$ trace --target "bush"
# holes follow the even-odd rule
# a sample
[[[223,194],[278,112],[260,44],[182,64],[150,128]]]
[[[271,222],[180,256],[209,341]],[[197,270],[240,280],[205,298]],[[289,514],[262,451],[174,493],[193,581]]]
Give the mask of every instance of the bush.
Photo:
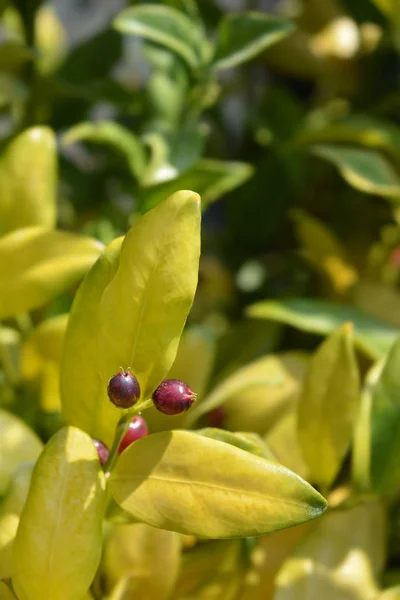
[[[93,10],[32,0],[1,2],[1,25],[0,288],[0,599],[39,600],[270,600],[389,600],[399,598],[400,386],[399,296],[400,240],[400,139],[397,80],[400,25],[396,0],[299,2],[297,11],[268,1],[236,13],[228,2],[182,0],[136,3],[97,4]],[[69,24],[74,11],[91,32],[82,35]]]

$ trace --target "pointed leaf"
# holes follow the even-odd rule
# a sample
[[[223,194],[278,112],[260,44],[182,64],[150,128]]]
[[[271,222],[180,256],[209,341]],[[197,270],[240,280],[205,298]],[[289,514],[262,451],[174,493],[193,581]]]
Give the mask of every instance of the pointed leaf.
[[[11,480],[14,471],[22,464],[29,461],[35,461],[41,453],[43,447],[42,443],[35,433],[22,421],[12,414],[0,409],[0,437],[1,441],[0,450],[0,495],[4,494]]]
[[[56,194],[57,172],[57,158],[55,137],[53,131],[46,127],[35,127],[25,131],[11,141],[3,151],[0,157],[0,235],[19,228],[38,225],[48,228],[54,228],[56,220]]]
[[[136,518],[154,526],[202,537],[220,538],[257,535],[287,527],[313,519],[326,509],[326,501],[310,485],[285,468],[227,444],[186,431],[156,433],[134,443],[122,454],[110,479],[110,489],[116,501]]]
[[[180,553],[181,543],[179,533],[157,529],[145,524],[118,525],[112,533],[105,546],[103,566],[108,587],[112,588],[122,580],[121,600],[128,600],[133,597],[137,600],[169,600],[177,579],[180,562]]]
[[[68,145],[76,142],[85,141],[108,145],[118,151],[125,160],[133,176],[139,179],[144,171],[146,163],[145,151],[141,142],[134,134],[124,127],[112,121],[97,121],[95,122],[85,122],[75,125],[64,134],[63,139],[64,145]]]
[[[263,13],[249,12],[245,13],[232,13],[225,16],[221,21],[218,28],[216,53],[214,59],[214,68],[220,70],[233,67],[251,59],[262,52],[271,45],[279,41],[294,31],[294,26],[288,21],[281,18],[269,16]]]
[[[299,439],[304,457],[309,467],[311,480],[325,487],[329,486],[337,475],[351,442],[354,424],[359,406],[359,373],[352,341],[352,327],[348,324],[334,332],[322,343],[311,360],[305,379],[301,396],[298,405],[298,425]]]
[[[307,332],[324,335],[328,334],[338,327],[346,322],[353,322],[355,341],[358,348],[374,359],[382,357],[390,348],[397,336],[397,329],[390,325],[353,307],[322,300],[312,299],[292,298],[287,300],[258,302],[247,309],[247,316],[254,318],[258,318],[281,322]]]
[[[0,239],[0,319],[4,319],[21,313],[30,311],[44,305],[60,293],[77,283],[97,258],[102,248],[100,243],[93,239],[62,231],[50,231],[40,227],[31,227],[17,230]]]
[[[34,469],[30,491],[22,515],[14,547],[14,565],[13,584],[20,600],[76,600],[84,596],[92,582],[100,560],[102,541],[102,522],[105,504],[105,480],[92,439],[80,430],[67,426],[59,431],[46,446]]]
[[[344,146],[338,146],[317,146],[313,147],[313,154],[327,160],[332,163],[337,167],[344,178],[350,185],[363,192],[379,195],[390,198],[394,200],[400,198],[400,176],[393,165],[386,159],[384,155],[374,150],[356,149]]]
[[[61,377],[61,390],[64,413],[69,423],[77,426],[110,445],[120,413],[110,402],[106,393],[108,380],[121,367],[130,368],[140,382],[142,399],[149,397],[168,372],[175,358],[180,336],[196,290],[200,239],[200,221],[199,198],[194,192],[179,192],[142,217],[127,234],[120,250],[112,245],[87,276],[74,302],[67,331]],[[82,364],[86,364],[85,386],[81,386]]]
[[[114,21],[115,28],[122,33],[134,35],[158,44],[177,54],[190,68],[195,69],[200,66],[200,59],[201,45],[203,41],[202,34],[195,21],[193,21],[182,12],[174,8],[160,5],[147,5],[143,4],[123,10]]]

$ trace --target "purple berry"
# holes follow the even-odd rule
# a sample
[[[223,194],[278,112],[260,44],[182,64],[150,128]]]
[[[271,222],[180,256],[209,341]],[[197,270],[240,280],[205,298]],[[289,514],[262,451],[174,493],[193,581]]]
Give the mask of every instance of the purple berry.
[[[174,379],[169,379],[162,382],[154,392],[152,398],[156,408],[161,412],[168,415],[176,415],[186,411],[191,407],[196,397],[187,384],[181,381]]]
[[[105,444],[99,440],[97,439],[93,439],[93,442],[95,447],[97,451],[100,462],[100,463],[103,467],[107,460],[109,455],[109,451]]]
[[[122,440],[118,449],[118,454],[122,453],[124,449],[130,445],[137,440],[148,435],[148,429],[147,424],[144,418],[140,416],[134,416],[129,425],[128,429],[125,435]]]
[[[109,381],[107,390],[109,398],[114,405],[123,409],[129,408],[136,403],[140,396],[140,386],[136,377],[128,371],[122,371],[115,374]]]

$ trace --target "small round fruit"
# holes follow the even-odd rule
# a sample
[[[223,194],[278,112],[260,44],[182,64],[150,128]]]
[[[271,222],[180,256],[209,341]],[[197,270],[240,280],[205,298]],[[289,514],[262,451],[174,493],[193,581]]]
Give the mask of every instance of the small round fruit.
[[[118,449],[118,454],[122,453],[123,450],[137,440],[148,435],[148,429],[147,424],[144,418],[140,416],[134,416],[129,425],[128,429],[125,435],[122,440]]]
[[[191,390],[187,384],[179,380],[173,379],[169,379],[162,382],[155,391],[152,397],[155,407],[161,412],[168,415],[176,415],[186,411],[190,408],[195,400],[196,396]]]
[[[105,444],[99,440],[97,439],[93,439],[93,442],[95,447],[97,451],[100,462],[100,463],[103,467],[107,460],[109,455],[109,451]]]
[[[140,386],[136,377],[128,371],[122,371],[117,373],[109,380],[107,390],[109,398],[113,404],[119,408],[125,409],[131,407],[136,403],[140,396]]]

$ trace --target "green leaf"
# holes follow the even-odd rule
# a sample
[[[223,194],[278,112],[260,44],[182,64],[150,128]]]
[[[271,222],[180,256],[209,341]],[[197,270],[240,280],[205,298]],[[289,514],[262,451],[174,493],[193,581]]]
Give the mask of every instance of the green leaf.
[[[160,183],[150,187],[143,188],[139,193],[139,200],[140,204],[139,209],[142,213],[155,206],[167,196],[181,189],[194,189],[199,193],[202,199],[203,208],[206,208],[208,205],[227,193],[243,184],[253,173],[253,167],[246,163],[221,161],[212,159],[202,159],[189,169],[174,179]]]
[[[135,178],[140,179],[146,165],[146,159],[144,147],[139,139],[132,133],[124,127],[112,121],[99,121],[95,122],[85,122],[77,124],[67,131],[64,135],[62,139],[64,145],[68,145],[76,142],[85,141],[108,145],[116,150],[125,160],[129,168],[131,173]]]
[[[118,248],[112,248],[110,254],[100,259],[88,275],[74,302],[67,331],[61,377],[63,409],[68,422],[81,428],[110,444],[120,412],[110,403],[106,392],[108,380],[121,367],[130,367],[140,382],[142,399],[148,398],[169,371],[176,355],[180,336],[196,290],[200,241],[200,205],[198,194],[184,191],[172,196],[138,221],[126,235],[118,257]],[[85,387],[81,384],[82,364],[86,364]]]
[[[345,146],[334,145],[336,146],[321,145],[312,147],[313,154],[327,160],[336,166],[345,180],[352,186],[365,193],[374,194],[394,199],[400,198],[400,176],[394,167],[383,155],[376,151],[363,149],[357,149]]]
[[[3,72],[8,72],[16,70],[19,68],[26,62],[33,59],[34,55],[31,49],[21,43],[21,41],[14,39],[9,39],[0,44],[0,70]]]
[[[14,563],[13,584],[20,600],[76,600],[84,596],[93,580],[101,557],[102,537],[102,522],[105,505],[105,480],[92,439],[80,430],[67,426],[59,431],[46,446],[34,469],[30,491],[22,513],[14,548]]]
[[[217,36],[217,44],[213,64],[217,70],[231,68],[251,59],[262,52],[268,47],[282,39],[294,31],[294,25],[285,19],[269,16],[263,13],[249,12],[245,13],[232,13],[223,17],[219,24]]]
[[[258,318],[281,322],[307,332],[326,335],[346,322],[352,322],[354,326],[355,342],[357,347],[373,359],[381,358],[390,348],[397,336],[397,329],[351,306],[339,304],[325,300],[293,298],[287,300],[273,301],[265,301],[249,306],[246,312],[249,317]]]
[[[353,345],[351,324],[347,324],[332,333],[320,346],[310,361],[298,407],[298,431],[300,445],[310,473],[310,480],[325,488],[332,484],[350,447],[354,425],[359,406],[359,374]]]
[[[169,600],[177,579],[180,563],[180,554],[181,544],[180,537],[177,533],[154,528],[145,524],[131,524],[116,526],[105,545],[103,567],[108,590],[116,586],[121,590],[120,600],[128,600],[133,597],[137,600]]]
[[[78,282],[97,258],[102,248],[102,244],[96,240],[69,232],[48,230],[42,227],[29,227],[12,232],[0,239],[0,319],[4,319],[21,313],[30,311],[46,304],[56,296]]]
[[[223,405],[233,398],[239,399],[235,404],[236,409],[238,402],[240,407],[241,394],[248,392],[252,389],[260,391],[260,389],[266,390],[266,394],[270,393],[270,402],[276,406],[268,406],[268,410],[262,411],[262,407],[256,406],[253,410],[258,411],[258,420],[262,415],[264,424],[271,415],[273,408],[280,410],[287,406],[289,399],[294,387],[292,379],[280,358],[273,355],[268,355],[258,359],[236,371],[216,386],[202,402],[196,403],[187,416],[186,424],[193,424],[199,417],[216,408]],[[244,415],[244,422],[243,427],[248,428],[249,423]],[[246,405],[243,403],[242,413],[246,413]],[[241,418],[236,418],[235,422],[238,426]],[[276,404],[272,398],[276,395]],[[260,415],[261,411],[265,414]]]
[[[326,600],[365,600],[376,597],[378,592],[376,583],[385,561],[385,516],[383,507],[377,499],[354,501],[354,505],[343,506],[327,512],[322,518],[313,524],[312,530],[296,548],[293,553],[285,562],[276,579],[276,589],[273,600],[314,600],[318,598]]]
[[[380,492],[393,492],[400,488],[400,467],[398,458],[400,450],[400,403],[399,399],[400,383],[400,339],[398,339],[391,349],[376,382],[371,384],[370,429],[370,475],[372,488]]]
[[[1,440],[0,461],[0,496],[4,493],[9,485],[14,472],[22,463],[36,460],[42,451],[43,444],[34,432],[22,421],[15,416],[3,410],[0,410],[0,436]]]
[[[298,437],[297,416],[297,406],[295,404],[286,411],[272,428],[268,432],[265,437],[266,442],[268,446],[274,454],[279,462],[289,469],[297,474],[304,479],[309,480],[309,474],[308,467],[304,460],[301,450]]]
[[[157,527],[202,537],[221,538],[250,536],[277,530],[310,520],[323,513],[327,502],[307,483],[285,468],[232,446],[188,431],[174,431],[154,434],[136,441],[121,456],[110,478],[110,490],[118,504],[136,518]]]
[[[134,35],[158,44],[177,54],[191,69],[195,70],[201,66],[201,46],[204,41],[202,34],[196,23],[180,11],[171,7],[159,5],[147,5],[143,4],[126,9],[119,14],[114,21],[114,27],[122,33]]]
[[[393,586],[395,587],[388,588],[384,590],[380,593],[376,599],[377,600],[400,600],[400,586]]]
[[[47,127],[36,127],[26,130],[7,144],[0,157],[0,235],[16,229],[36,225],[40,225],[47,228],[54,228],[56,220],[57,154],[55,137],[53,131]]]
[[[264,441],[258,434],[250,432],[237,432],[233,433],[229,431],[211,427],[207,427],[196,431],[197,434],[219,441],[229,444],[250,453],[274,461],[275,457],[271,451],[267,447]]]

